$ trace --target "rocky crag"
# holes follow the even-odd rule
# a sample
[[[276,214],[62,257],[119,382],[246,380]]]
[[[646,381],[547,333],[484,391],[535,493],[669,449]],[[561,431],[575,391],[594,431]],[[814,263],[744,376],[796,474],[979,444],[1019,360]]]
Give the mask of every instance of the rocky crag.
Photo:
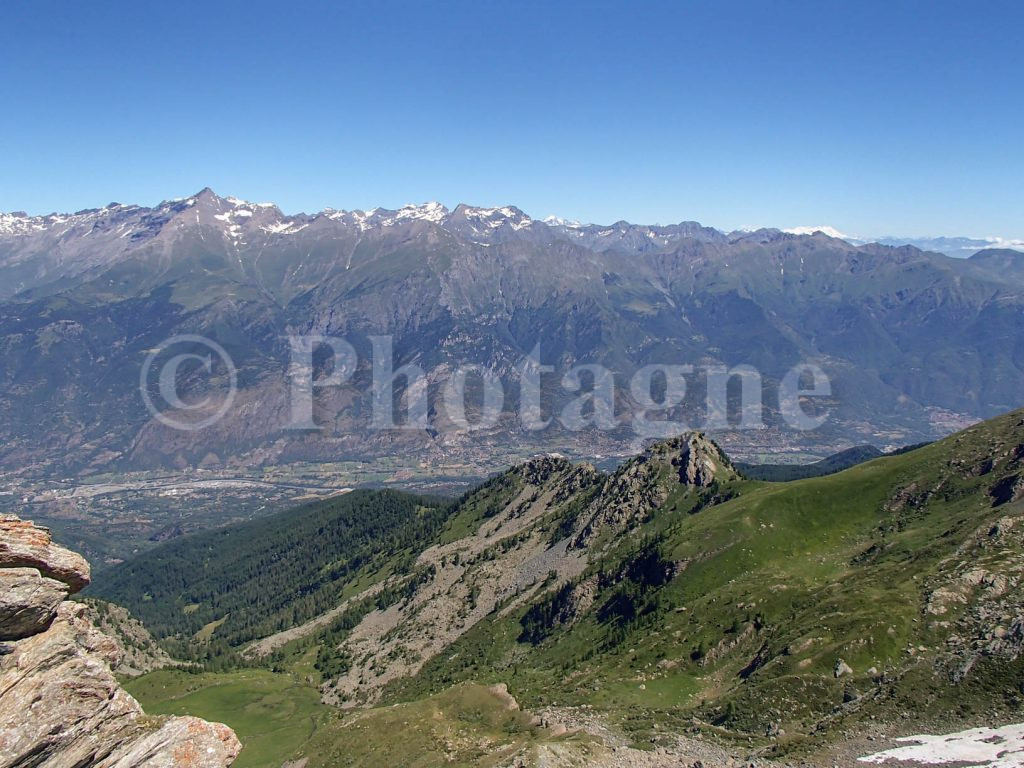
[[[91,624],[88,606],[65,599],[90,583],[89,564],[80,556],[54,544],[47,530],[10,515],[0,516],[0,768],[214,768],[231,765],[242,747],[230,728],[191,717],[148,717],[137,702],[120,687],[111,670],[120,663],[119,644]]]
[[[418,557],[412,575],[396,576],[354,597],[345,607],[358,618],[338,648],[345,672],[323,685],[324,702],[347,707],[376,703],[389,683],[414,675],[486,617],[505,617],[554,589],[573,587],[560,620],[567,625],[592,608],[598,577],[583,578],[587,568],[627,532],[641,525],[671,494],[704,495],[710,504],[716,503],[715,489],[739,478],[728,459],[710,439],[698,432],[684,436],[656,443],[611,476],[604,476],[589,464],[574,465],[564,458],[538,457],[504,474],[465,500],[458,517],[472,533],[426,548]],[[403,594],[389,605],[357,614],[354,607],[380,595],[382,589]],[[263,640],[254,650],[258,656],[305,632],[300,628]],[[316,618],[307,626],[310,632],[324,625]],[[345,626],[343,613],[331,612]]]

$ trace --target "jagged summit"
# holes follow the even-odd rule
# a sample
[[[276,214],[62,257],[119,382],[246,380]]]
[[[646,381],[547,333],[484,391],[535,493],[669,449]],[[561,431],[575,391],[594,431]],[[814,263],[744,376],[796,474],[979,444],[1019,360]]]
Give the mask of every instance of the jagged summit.
[[[634,475],[636,467],[654,467],[657,473],[670,483],[674,483],[693,488],[707,488],[717,483],[729,482],[741,478],[730,459],[714,440],[701,431],[693,431],[652,443],[639,455],[624,464],[620,470],[612,475],[612,480],[621,475]],[[586,462],[575,464],[558,453],[535,457],[510,469],[510,473],[521,476],[533,485],[541,485],[552,475],[574,468],[596,472],[592,464]]]
[[[703,488],[711,486],[713,483],[733,480],[739,477],[728,457],[712,439],[702,432],[692,432],[659,444],[667,451],[675,454],[671,459],[672,465],[677,468],[679,481],[685,485]]]
[[[295,234],[300,230],[294,222],[322,218],[345,222],[363,230],[374,227],[392,227],[422,222],[456,230],[460,227],[476,230],[479,235],[492,235],[499,230],[521,231],[540,226],[600,252],[613,248],[645,251],[673,246],[683,239],[709,243],[726,243],[740,241],[770,242],[785,237],[830,237],[858,246],[875,242],[895,246],[906,244],[959,257],[966,257],[982,249],[993,248],[1024,250],[1021,240],[994,237],[980,238],[950,237],[927,238],[863,237],[848,235],[829,225],[799,226],[779,229],[773,228],[741,229],[728,232],[687,220],[672,224],[640,224],[621,219],[609,225],[586,223],[553,215],[536,220],[513,205],[486,207],[461,203],[450,209],[436,201],[404,205],[396,209],[374,208],[367,210],[326,208],[318,212],[284,215],[273,202],[256,203],[230,196],[220,196],[208,185],[190,196],[165,200],[151,208],[132,204],[111,203],[103,208],[86,209],[72,213],[52,213],[45,215],[29,215],[22,211],[0,213],[0,236],[25,236],[44,231],[115,210],[138,212],[143,215],[203,205],[231,209],[251,210],[268,209],[276,211],[279,221],[265,231],[274,235]]]

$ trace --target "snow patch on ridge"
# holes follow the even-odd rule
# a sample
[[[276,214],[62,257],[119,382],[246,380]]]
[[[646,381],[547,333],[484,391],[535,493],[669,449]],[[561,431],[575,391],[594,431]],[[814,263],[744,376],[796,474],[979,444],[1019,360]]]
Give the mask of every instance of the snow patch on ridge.
[[[554,226],[572,229],[581,229],[584,225],[580,222],[575,220],[571,220],[553,215],[543,218],[543,223],[549,226]]]
[[[1019,768],[1024,765],[1024,723],[995,728],[976,728],[946,735],[922,735],[899,738],[897,742],[912,742],[910,746],[898,747],[858,758],[859,762],[880,764],[889,761],[911,761],[931,765],[955,763],[988,768]]]
[[[55,213],[43,216],[31,216],[21,213],[0,213],[0,235],[29,235],[54,229],[60,226],[64,227],[57,235],[61,235],[72,228],[85,224],[92,223],[122,206],[113,205],[106,208],[82,211],[74,214],[59,214]]]
[[[303,230],[309,226],[308,223],[298,223],[286,221],[282,221],[277,223],[272,224],[261,227],[262,231],[272,234],[294,234]]]
[[[449,215],[448,209],[438,202],[429,202],[420,205],[410,204],[404,206],[397,210],[390,210],[379,208],[374,208],[368,211],[362,211],[358,210],[350,211],[327,209],[321,214],[334,221],[352,221],[362,232],[375,226],[388,227],[415,221],[426,221],[432,223],[439,224],[445,221]]]
[[[825,225],[819,226],[802,226],[783,229],[782,231],[788,234],[801,235],[811,235],[820,232],[830,237],[845,240],[855,239],[839,231],[833,227]]]

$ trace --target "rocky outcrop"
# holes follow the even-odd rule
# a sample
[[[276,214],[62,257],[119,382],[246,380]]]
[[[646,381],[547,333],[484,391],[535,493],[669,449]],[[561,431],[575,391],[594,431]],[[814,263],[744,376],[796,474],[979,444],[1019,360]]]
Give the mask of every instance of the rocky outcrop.
[[[668,450],[679,451],[670,461],[678,470],[679,481],[684,485],[702,488],[710,487],[713,483],[735,478],[736,473],[728,459],[713,441],[701,432],[689,434],[663,444]]]
[[[139,704],[120,687],[110,668],[118,663],[119,645],[89,622],[87,606],[63,599],[89,583],[89,566],[81,556],[53,544],[48,531],[12,516],[0,517],[0,648],[0,768],[217,768],[230,765],[242,747],[229,727],[192,718],[158,718],[146,716]]]
[[[997,506],[1017,501],[1024,497],[1024,477],[1019,473],[1007,476],[994,485],[990,493],[993,501],[993,505]]]
[[[607,480],[599,497],[583,517],[584,523],[572,540],[570,547],[578,550],[587,547],[605,531],[616,532],[630,529],[643,522],[653,509],[660,507],[671,494],[682,486],[685,492],[699,491],[740,478],[727,457],[709,437],[697,431],[655,443],[647,448],[644,453],[625,464]]]
[[[44,631],[49,627],[56,615],[60,605],[68,595],[69,589],[67,585],[59,581],[42,576],[37,569],[17,567],[0,570],[0,638],[7,640],[19,640]]]
[[[90,580],[90,567],[82,556],[54,544],[47,530],[12,515],[0,515],[0,567],[6,568],[23,566],[37,569],[42,575],[64,583],[68,586],[71,592],[76,592],[87,586]]]

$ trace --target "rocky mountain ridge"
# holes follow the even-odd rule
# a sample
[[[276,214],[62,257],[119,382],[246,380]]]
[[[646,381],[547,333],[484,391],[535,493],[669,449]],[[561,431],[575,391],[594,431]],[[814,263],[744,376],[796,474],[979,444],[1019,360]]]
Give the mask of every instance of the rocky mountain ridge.
[[[53,544],[47,531],[10,515],[0,516],[0,765],[4,768],[172,768],[215,768],[232,764],[241,747],[230,728],[191,717],[159,718],[146,716],[139,704],[119,686],[110,668],[119,664],[118,644],[89,622],[87,605],[65,599],[89,583],[89,566],[80,556]]]
[[[663,248],[685,238],[724,243],[760,232],[799,235],[821,234],[859,246],[874,243],[896,247],[910,245],[920,249],[963,258],[987,249],[1024,249],[1022,241],[1008,238],[932,237],[903,238],[890,236],[871,238],[849,236],[828,225],[727,231],[689,221],[672,224],[640,224],[622,220],[606,225],[579,222],[552,215],[536,220],[514,206],[482,207],[460,203],[453,210],[437,202],[405,205],[397,209],[343,210],[328,208],[318,212],[285,215],[275,203],[255,203],[229,196],[221,198],[208,187],[192,196],[164,201],[150,208],[137,205],[112,203],[102,208],[44,215],[29,215],[23,212],[0,212],[0,236],[26,236],[59,229],[61,235],[77,230],[96,234],[114,227],[119,238],[137,240],[174,216],[206,200],[219,200],[221,212],[216,215],[236,238],[249,219],[266,234],[295,234],[317,219],[324,218],[349,223],[364,231],[377,226],[390,227],[416,221],[431,222],[464,234],[488,236],[503,228],[518,230],[542,226],[599,251],[616,247],[639,251]]]
[[[670,494],[701,494],[713,487],[726,487],[740,478],[719,448],[703,434],[695,433],[657,443],[608,478],[586,463],[575,465],[561,457],[538,457],[505,473],[462,502],[459,524],[468,526],[471,534],[428,547],[416,559],[410,572],[375,584],[350,598],[327,622],[319,618],[256,643],[250,650],[257,657],[331,624],[349,626],[338,646],[324,648],[321,657],[325,672],[329,665],[324,659],[340,660],[345,673],[323,685],[324,702],[350,707],[376,702],[387,685],[413,675],[488,616],[513,614],[548,591],[574,582],[621,537],[640,526]],[[595,583],[580,587],[570,615],[581,615],[591,608]],[[398,597],[383,605],[375,600],[385,591]],[[359,610],[369,602],[376,610]]]
[[[5,218],[0,241],[0,467],[38,476],[64,477],[117,469],[253,467],[273,463],[410,455],[429,461],[487,456],[500,446],[524,457],[542,450],[580,456],[630,453],[639,440],[630,426],[644,399],[631,390],[632,376],[649,365],[694,365],[684,401],[665,417],[701,429],[715,424],[715,437],[738,458],[775,451],[829,453],[852,444],[892,445],[934,439],[964,424],[1015,407],[1024,381],[1024,364],[1013,340],[1022,334],[1020,277],[1010,254],[962,261],[908,247],[856,246],[822,233],[792,234],[770,229],[726,234],[692,223],[652,228],[623,222],[599,227],[537,221],[515,208],[423,207],[286,216],[275,207],[203,192],[151,208],[121,205],[66,216]],[[156,418],[139,392],[143,362],[170,337],[199,334],[224,347],[238,372],[239,393],[223,419],[198,432],[175,430]],[[352,343],[360,359],[346,385],[316,388],[314,420],[323,430],[292,431],[289,335],[335,336]],[[372,336],[390,336],[395,370],[408,362],[425,370],[429,429],[372,430]],[[453,370],[476,365],[502,381],[506,406],[497,422],[472,431],[457,428],[440,396]],[[761,375],[763,430],[743,430],[706,412],[709,369],[753,366]],[[572,431],[557,418],[574,395],[562,383],[573,366],[594,363],[613,371],[616,387],[612,428]],[[795,364],[819,364],[832,381],[826,424],[808,433],[788,429],[780,416],[778,386]],[[525,430],[516,413],[520,366],[540,341],[540,363],[556,368],[541,381],[542,418],[555,417],[544,431]],[[182,369],[179,396],[187,401],[222,395],[230,380],[226,368],[215,360],[210,371]],[[326,376],[332,362],[317,355],[313,374]]]

